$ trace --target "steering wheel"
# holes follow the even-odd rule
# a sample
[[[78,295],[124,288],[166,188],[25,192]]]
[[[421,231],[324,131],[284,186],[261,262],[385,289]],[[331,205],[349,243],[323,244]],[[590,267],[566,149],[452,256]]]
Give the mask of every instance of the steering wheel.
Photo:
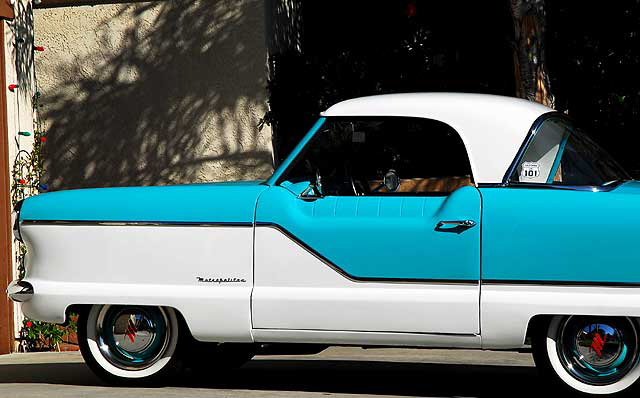
[[[348,178],[348,182],[351,189],[355,197],[356,196],[363,196],[370,192],[362,183],[362,180],[354,177],[353,168],[350,161],[346,161],[345,164],[345,173]]]

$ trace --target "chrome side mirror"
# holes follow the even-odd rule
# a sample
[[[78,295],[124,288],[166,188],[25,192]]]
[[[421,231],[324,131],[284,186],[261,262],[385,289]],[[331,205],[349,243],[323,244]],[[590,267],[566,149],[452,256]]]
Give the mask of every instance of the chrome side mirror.
[[[321,176],[319,170],[316,170],[315,177],[314,181],[311,181],[307,187],[300,193],[299,198],[306,200],[313,200],[318,199],[323,197],[322,191],[322,187]]]
[[[397,192],[400,186],[400,178],[396,171],[392,169],[390,169],[384,176],[383,180],[383,184],[388,191],[391,192]]]

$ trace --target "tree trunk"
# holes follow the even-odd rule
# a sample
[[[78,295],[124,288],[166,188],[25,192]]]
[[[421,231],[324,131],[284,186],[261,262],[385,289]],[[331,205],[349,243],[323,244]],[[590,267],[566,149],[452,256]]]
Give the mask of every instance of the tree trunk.
[[[545,12],[544,0],[511,0],[511,9],[514,25],[515,41],[513,47],[513,53],[516,88],[516,95],[521,98],[525,98],[552,107],[554,103],[554,99],[551,93],[544,52]]]

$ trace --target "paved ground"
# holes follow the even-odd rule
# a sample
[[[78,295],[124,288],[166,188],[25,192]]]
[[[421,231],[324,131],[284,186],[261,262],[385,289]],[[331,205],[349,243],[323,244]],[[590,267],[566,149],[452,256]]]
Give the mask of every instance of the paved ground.
[[[224,373],[212,373],[210,377],[184,380],[169,387],[142,389],[115,388],[104,386],[85,366],[79,353],[16,354],[0,356],[0,397],[16,398],[29,397],[125,397],[129,398],[166,397],[355,397],[427,396],[432,397],[530,397],[551,396],[535,370],[530,354],[499,352],[483,352],[463,350],[367,349],[335,347],[317,355],[301,356],[259,356],[242,368]]]

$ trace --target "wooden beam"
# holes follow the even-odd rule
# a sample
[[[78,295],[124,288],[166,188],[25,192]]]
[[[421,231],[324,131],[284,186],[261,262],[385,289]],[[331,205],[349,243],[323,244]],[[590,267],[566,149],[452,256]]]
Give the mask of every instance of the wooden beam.
[[[0,0],[0,18],[3,19],[14,19],[15,15],[13,6],[11,5],[9,0]]]
[[[7,93],[4,38],[5,23],[0,20],[0,149],[0,355],[12,352],[15,339],[13,321],[13,304],[4,292],[13,277],[12,256],[13,258],[12,247],[11,205],[10,188],[9,153],[9,146],[7,112]]]

